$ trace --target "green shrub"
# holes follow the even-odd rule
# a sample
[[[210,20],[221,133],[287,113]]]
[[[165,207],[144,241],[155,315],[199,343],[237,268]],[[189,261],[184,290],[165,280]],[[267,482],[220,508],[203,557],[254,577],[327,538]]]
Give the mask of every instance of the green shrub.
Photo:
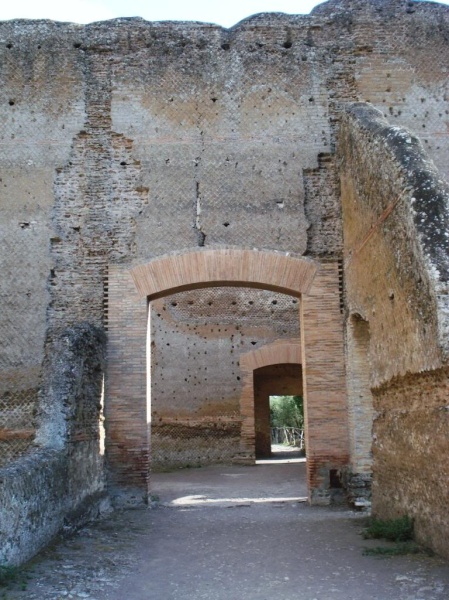
[[[406,542],[414,539],[414,533],[413,520],[406,516],[395,519],[387,520],[376,519],[374,517],[365,531],[362,536],[366,539],[383,539],[396,542]]]
[[[7,586],[12,583],[16,582],[18,578],[19,570],[17,567],[12,566],[0,565],[0,586]]]

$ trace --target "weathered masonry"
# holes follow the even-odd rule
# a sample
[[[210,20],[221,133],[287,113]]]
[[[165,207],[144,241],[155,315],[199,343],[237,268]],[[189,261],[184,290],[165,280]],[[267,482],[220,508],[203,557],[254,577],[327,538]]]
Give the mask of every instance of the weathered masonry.
[[[266,395],[294,389],[304,392],[309,496],[311,503],[329,503],[344,495],[351,502],[371,499],[378,517],[412,516],[420,541],[448,557],[449,427],[448,391],[449,313],[449,185],[449,8],[443,5],[401,0],[330,0],[306,16],[256,14],[228,30],[201,23],[150,23],[136,17],[82,26],[44,21],[15,21],[0,23],[0,226],[1,230],[0,393],[0,563],[16,564],[32,556],[61,528],[95,515],[110,501],[124,505],[146,501],[151,485],[151,469],[219,462],[253,462],[256,454],[267,452]]]

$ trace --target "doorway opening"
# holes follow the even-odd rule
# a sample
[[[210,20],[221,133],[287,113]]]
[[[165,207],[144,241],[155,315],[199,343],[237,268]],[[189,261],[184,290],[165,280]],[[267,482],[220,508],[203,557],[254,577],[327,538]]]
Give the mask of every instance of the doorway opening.
[[[283,398],[300,398],[298,405],[303,406],[302,400],[303,394],[302,365],[298,364],[276,364],[265,366],[254,370],[254,403],[255,425],[255,445],[256,459],[272,458],[273,454],[273,435],[280,435],[280,431],[273,432],[273,419],[276,412],[281,419],[278,423],[287,422],[282,416],[289,409],[297,418],[298,424],[302,413],[302,425],[304,422],[303,409],[292,409],[296,404],[295,400],[289,401],[280,400]],[[274,444],[275,451],[279,452],[282,448],[282,444]],[[302,435],[304,440],[304,432]]]
[[[248,378],[243,355],[263,352],[277,341],[276,352],[285,351],[285,363],[289,358],[288,353],[297,355],[299,351],[299,321],[298,300],[288,295],[262,290],[233,287],[220,287],[187,291],[152,301],[149,307],[150,317],[148,335],[150,339],[151,353],[149,364],[149,395],[151,402],[151,472],[155,472],[220,464],[255,464],[254,429],[251,448],[245,451],[244,420],[246,405],[242,398],[247,390],[254,417],[254,397],[252,391],[247,389]],[[287,376],[286,390],[292,389],[287,377],[299,377],[299,373],[282,372],[275,369],[273,376],[277,378]],[[266,434],[270,438],[268,395],[266,396],[268,418]],[[294,350],[287,342],[293,339],[295,343]],[[251,385],[254,376],[251,370]]]
[[[147,362],[153,354],[153,339],[148,334],[148,307],[156,300],[180,293],[219,287],[235,288],[240,286],[272,293],[289,295],[300,309],[301,343],[307,366],[303,373],[307,376],[306,414],[307,476],[309,501],[313,504],[329,503],[332,484],[330,472],[346,468],[349,460],[349,445],[343,333],[338,291],[338,262],[318,264],[306,259],[269,251],[223,248],[183,252],[155,259],[132,268],[116,264],[109,266],[109,326],[107,392],[105,408],[107,423],[106,447],[109,467],[109,485],[121,502],[139,502],[148,498],[151,487],[149,466],[151,451],[150,436],[153,416],[150,390],[155,380]],[[292,362],[289,349],[296,355],[295,345],[286,343],[286,357],[277,355],[278,343],[269,343],[270,363],[260,347],[260,352],[246,348],[254,358],[243,366],[243,360],[249,352],[239,354],[238,365],[241,375],[234,370],[235,386],[241,377],[242,384],[237,403],[241,420],[240,438],[237,459],[244,464],[254,463],[255,447],[255,412],[253,388],[253,370],[265,365]],[[274,389],[266,395],[269,414],[269,395],[298,395],[298,393]],[[164,380],[171,380],[170,369],[164,368]],[[166,348],[181,347],[166,339]],[[195,380],[193,388],[199,390],[199,382]],[[201,352],[197,346],[193,346],[193,353]],[[271,299],[271,306],[276,306],[276,299]],[[190,328],[197,324],[185,323]],[[143,351],[147,343],[147,354]]]
[[[271,453],[274,454],[285,452],[294,452],[299,455],[305,456],[304,415],[304,398],[300,395],[273,395],[269,397],[270,413],[271,439]]]

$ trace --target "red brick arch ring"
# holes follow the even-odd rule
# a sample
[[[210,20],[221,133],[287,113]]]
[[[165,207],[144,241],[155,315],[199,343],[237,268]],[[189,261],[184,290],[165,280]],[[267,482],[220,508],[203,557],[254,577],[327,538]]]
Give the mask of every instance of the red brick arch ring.
[[[129,274],[134,282],[139,296],[151,300],[188,290],[211,287],[232,286],[265,289],[301,298],[302,356],[307,418],[315,427],[308,427],[308,481],[310,501],[318,503],[329,499],[329,474],[331,469],[347,468],[349,458],[349,437],[346,387],[344,363],[343,322],[340,308],[339,275],[339,261],[324,262],[319,265],[311,260],[273,251],[246,249],[216,248],[181,252],[157,258],[131,269]],[[147,438],[147,422],[139,430],[139,447],[133,450],[133,456],[138,455],[142,468],[135,471],[147,483],[149,474],[145,470],[149,453]],[[125,435],[130,423],[122,423],[121,417],[124,395],[113,399],[119,408],[116,418],[110,409],[110,430],[116,427],[116,436]],[[117,481],[124,471],[122,451],[118,444],[110,443],[110,454],[116,462]],[[139,370],[139,390],[145,390],[146,368],[134,362],[132,367]],[[128,310],[140,311],[139,318],[143,317],[143,306],[137,309],[137,302],[133,299]],[[254,427],[247,418],[247,440]],[[326,422],[326,436],[316,424]],[[120,351],[132,354],[126,344]],[[129,401],[134,408],[136,401],[134,394]],[[132,322],[138,318],[126,313]],[[115,371],[110,379],[118,380]],[[140,426],[140,419],[136,424],[136,431]],[[142,331],[140,325],[135,331]]]
[[[310,290],[318,267],[317,263],[308,259],[294,257],[279,252],[229,248],[200,250],[157,258],[143,265],[134,267],[131,273],[140,296],[153,300],[161,297],[188,290],[217,286],[234,286],[260,288],[287,294],[299,298]],[[241,367],[243,378],[243,385],[241,403],[242,428],[241,447],[243,453],[254,455],[254,411],[253,370],[262,366],[279,363],[301,363],[301,350],[298,341],[271,344],[241,356]]]
[[[145,296],[152,300],[179,292],[208,287],[235,286],[264,289],[299,297],[309,291],[319,265],[312,260],[290,256],[279,252],[244,249],[210,249],[201,251],[194,251],[157,258],[145,264],[134,267],[131,273],[140,296]]]
[[[260,368],[276,364],[302,364],[301,346],[298,340],[279,340],[272,343],[264,345],[257,349],[240,355],[240,364],[241,370],[248,373]]]

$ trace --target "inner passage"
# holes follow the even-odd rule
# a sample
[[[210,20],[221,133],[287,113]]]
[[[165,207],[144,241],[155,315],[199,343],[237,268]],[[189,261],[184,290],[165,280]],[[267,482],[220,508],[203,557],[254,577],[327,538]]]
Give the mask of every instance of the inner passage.
[[[255,437],[256,443],[256,459],[271,457],[274,450],[279,451],[279,445],[285,444],[284,449],[288,449],[292,444],[301,443],[303,436],[299,430],[303,429],[304,419],[302,395],[303,397],[302,368],[301,364],[274,364],[254,370]],[[286,414],[290,412],[290,417],[289,421]],[[304,447],[297,446],[298,451]]]
[[[247,375],[240,367],[241,357],[268,345],[285,340],[300,340],[298,298],[263,290],[225,287],[196,290],[184,292],[151,302],[151,324],[150,328],[151,348],[150,384],[151,400],[151,459],[153,472],[182,468],[222,464],[242,463],[242,459],[254,459],[254,448],[245,447],[246,455],[242,450],[242,425],[241,402]],[[268,418],[266,433],[268,440],[270,427]],[[284,393],[278,387],[273,393]],[[268,393],[266,400],[268,413]]]

